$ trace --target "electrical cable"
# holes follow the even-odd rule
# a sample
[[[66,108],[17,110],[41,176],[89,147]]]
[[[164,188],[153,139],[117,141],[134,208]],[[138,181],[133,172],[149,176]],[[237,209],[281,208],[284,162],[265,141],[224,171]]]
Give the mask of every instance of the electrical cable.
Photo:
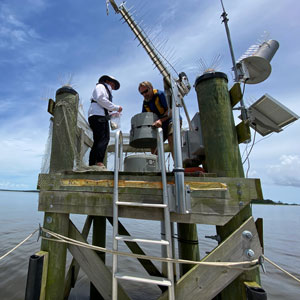
[[[256,131],[256,127],[255,125],[255,130],[254,135],[253,142],[249,151],[246,158],[245,159],[242,164],[244,164],[249,157],[255,143]]]

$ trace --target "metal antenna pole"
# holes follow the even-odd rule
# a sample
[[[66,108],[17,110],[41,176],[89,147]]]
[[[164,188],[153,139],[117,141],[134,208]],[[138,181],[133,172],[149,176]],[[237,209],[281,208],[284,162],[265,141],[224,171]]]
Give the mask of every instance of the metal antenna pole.
[[[236,66],[236,62],[235,58],[232,44],[231,39],[230,33],[228,25],[229,18],[228,20],[227,15],[228,15],[226,12],[224,7],[223,2],[224,1],[220,0],[221,1],[222,9],[223,7],[223,12],[221,16],[223,19],[222,23],[223,21],[224,23],[226,32],[229,46],[231,56],[233,65],[233,69],[235,76],[235,77],[234,81],[238,82],[238,75]]]
[[[135,21],[132,16],[127,10],[123,2],[118,8],[114,0],[109,0],[113,7],[116,12],[121,14],[123,18],[135,35],[143,47],[146,51],[152,61],[158,69],[163,77],[166,84],[171,92],[172,98],[172,116],[173,126],[174,150],[174,172],[176,191],[176,196],[177,206],[181,214],[182,213],[186,213],[185,205],[184,182],[184,170],[182,166],[182,153],[180,139],[180,130],[179,107],[182,102],[181,100],[185,94],[180,93],[177,88],[177,84],[175,79],[171,77],[170,73],[164,64],[160,56],[156,50],[153,44],[149,38]],[[174,94],[174,86],[176,86],[176,91]]]
[[[135,35],[151,59],[162,75],[169,85],[171,85],[169,77],[170,77],[170,75],[167,69],[164,65],[156,51],[155,51],[153,46],[151,45],[151,41],[146,36],[143,31],[130,14],[127,10],[124,4],[125,3],[122,3],[116,12],[121,14],[121,15],[124,20],[128,25]],[[112,0],[109,1],[112,2]]]
[[[226,12],[222,0],[220,0],[223,10],[223,12],[221,16],[223,19],[222,23],[223,22],[224,23],[228,41],[231,57],[233,65],[233,69],[235,76],[234,80],[235,82],[239,82],[239,77],[236,65],[236,62],[233,49],[230,33],[228,25],[229,18],[228,20],[227,15],[228,15]],[[246,108],[245,107],[243,97],[240,101],[241,109],[242,120],[245,121],[248,119],[247,114]]]

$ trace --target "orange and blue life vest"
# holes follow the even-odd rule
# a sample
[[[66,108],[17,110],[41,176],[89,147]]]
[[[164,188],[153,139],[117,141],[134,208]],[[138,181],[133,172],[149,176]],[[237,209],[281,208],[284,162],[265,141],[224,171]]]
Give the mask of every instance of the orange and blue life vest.
[[[156,89],[153,89],[153,94],[154,92],[153,98],[149,101],[145,101],[144,99],[143,103],[142,112],[151,112],[155,113],[158,117],[158,118],[162,118],[168,109],[168,106],[164,92],[160,91]],[[169,120],[171,119],[167,120],[165,121],[167,122],[171,121]]]

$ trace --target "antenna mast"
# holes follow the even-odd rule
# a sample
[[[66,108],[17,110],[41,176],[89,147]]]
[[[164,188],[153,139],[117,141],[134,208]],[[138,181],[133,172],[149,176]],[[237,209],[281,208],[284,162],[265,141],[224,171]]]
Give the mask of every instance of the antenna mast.
[[[224,23],[228,41],[231,57],[233,65],[233,69],[235,76],[234,80],[235,82],[239,82],[239,78],[238,71],[236,66],[236,62],[235,58],[232,44],[231,39],[230,33],[228,25],[229,18],[228,20],[227,15],[228,15],[226,12],[222,0],[220,0],[223,10],[223,12],[221,16],[223,19],[222,23],[223,22]],[[243,96],[240,101],[241,109],[242,120],[245,121],[248,119],[247,114],[247,110],[246,110],[243,98]]]
[[[133,18],[126,8],[124,3],[122,3],[118,8],[114,0],[109,0],[116,13],[120,13],[125,22],[126,22],[137,38],[159,71],[169,86],[171,86],[170,78],[170,74],[167,69],[164,65],[162,61],[153,44]]]
[[[175,180],[175,193],[178,212],[184,214],[189,213],[186,195],[184,181],[184,170],[182,160],[181,140],[180,131],[180,122],[179,107],[183,106],[190,128],[193,128],[184,103],[183,98],[190,90],[191,87],[188,81],[186,74],[182,72],[179,75],[179,79],[175,80],[167,69],[163,62],[164,59],[168,64],[168,62],[159,52],[146,34],[135,21],[132,16],[127,10],[123,2],[118,8],[114,0],[109,0],[116,13],[120,13],[125,21],[138,39],[145,50],[153,62],[160,72],[164,79],[166,94],[171,96],[172,106],[173,135],[174,151],[174,169],[173,169]]]

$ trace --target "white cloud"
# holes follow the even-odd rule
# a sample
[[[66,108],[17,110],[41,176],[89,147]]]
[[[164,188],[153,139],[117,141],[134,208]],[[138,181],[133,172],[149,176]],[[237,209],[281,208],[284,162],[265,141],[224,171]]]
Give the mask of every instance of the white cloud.
[[[89,99],[96,82],[100,75],[106,73],[117,77],[121,83],[121,90],[114,92],[114,101],[123,106],[122,127],[123,132],[129,132],[131,116],[141,111],[142,99],[137,90],[137,86],[140,81],[149,80],[159,89],[163,88],[162,78],[157,69],[153,69],[150,59],[138,42],[126,24],[118,21],[119,17],[110,10],[110,15],[105,20],[101,18],[94,19],[91,10],[103,10],[103,18],[105,13],[105,5],[97,2],[96,8],[87,9],[83,6],[80,12],[73,8],[82,6],[79,2],[72,6],[72,18],[66,18],[65,12],[70,1],[25,0],[20,10],[18,1],[10,1],[0,5],[0,50],[4,52],[0,59],[1,67],[12,73],[11,77],[7,76],[7,82],[1,90],[0,100],[1,121],[0,161],[1,167],[5,166],[5,172],[14,173],[16,178],[20,174],[25,174],[34,168],[37,177],[48,132],[48,117],[45,102],[43,111],[32,110],[37,104],[36,99],[54,98],[55,90],[68,81],[66,76],[59,81],[59,73],[65,74],[70,73],[74,74],[73,85],[79,94],[86,111],[89,105]],[[232,83],[230,71],[231,63],[224,27],[220,18],[222,8],[219,1],[200,1],[195,0],[183,1],[179,0],[155,2],[136,0],[128,0],[127,8],[134,4],[141,15],[146,11],[148,15],[140,17],[145,21],[140,25],[152,28],[152,38],[158,35],[157,42],[169,39],[163,51],[165,54],[171,49],[175,49],[175,60],[181,58],[180,63],[174,65],[177,71],[186,71],[192,85],[196,77],[201,72],[198,63],[200,57],[209,62],[218,54],[222,55],[220,71],[227,73],[229,79]],[[278,54],[272,61],[272,73],[269,79],[259,85],[246,87],[245,99],[257,99],[266,92],[299,114],[299,90],[296,81],[299,48],[297,40],[286,30],[299,27],[299,18],[293,17],[299,9],[299,4],[291,0],[279,0],[275,7],[271,0],[224,1],[228,15],[233,44],[237,58],[257,39],[264,30],[270,31],[272,38],[286,40],[281,43]],[[250,156],[251,162],[249,177],[262,177],[264,181],[279,181],[283,184],[299,184],[292,178],[299,178],[299,173],[287,159],[279,160],[283,153],[297,166],[300,143],[297,138],[300,126],[296,124],[255,145]],[[196,94],[194,88],[185,99],[191,118],[198,109]],[[72,24],[72,31],[56,27],[64,17],[66,24]],[[47,5],[59,5],[63,10],[45,10]],[[2,173],[0,178],[3,183],[14,183]],[[83,39],[82,36],[91,34],[91,38]],[[22,82],[17,81],[16,74],[22,78]],[[86,14],[91,17],[87,20],[82,18]],[[4,49],[17,49],[5,53]],[[278,177],[278,173],[285,174]]]
[[[1,27],[0,32],[0,36],[1,40],[0,47],[4,48],[15,49],[19,45],[28,42],[32,39],[36,39],[40,37],[39,36],[34,28],[30,26],[21,20],[21,17],[30,11],[33,13],[40,10],[45,7],[44,2],[46,2],[41,0],[39,1],[29,1],[29,3],[23,3],[22,5],[24,9],[20,10],[19,8],[15,7],[11,4],[0,4],[0,25]]]
[[[300,187],[300,156],[295,154],[296,155],[282,155],[279,160],[280,161],[278,164],[272,165],[267,166],[267,173],[271,178],[274,182],[274,184],[291,186]]]
[[[26,184],[18,184],[14,182],[2,181],[0,181],[0,189],[10,189],[8,190],[15,189],[27,189],[29,186]]]
[[[4,121],[1,125],[0,132],[1,139],[0,142],[0,157],[1,173],[9,176],[13,176],[13,174],[20,176],[24,175],[33,171],[38,172],[41,166],[42,157],[44,153],[45,145],[48,133],[48,129],[41,124],[39,118],[33,118],[30,116],[23,116],[10,121],[9,123]]]

